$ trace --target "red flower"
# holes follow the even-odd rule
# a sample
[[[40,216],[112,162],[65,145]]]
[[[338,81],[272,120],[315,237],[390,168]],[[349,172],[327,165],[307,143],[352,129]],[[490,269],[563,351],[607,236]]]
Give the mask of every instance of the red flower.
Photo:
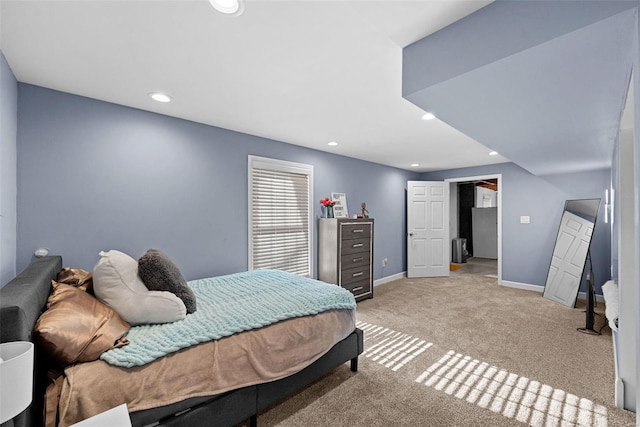
[[[324,197],[326,198],[320,200],[320,203],[324,206],[333,206],[337,203],[335,201],[331,200],[327,197]]]

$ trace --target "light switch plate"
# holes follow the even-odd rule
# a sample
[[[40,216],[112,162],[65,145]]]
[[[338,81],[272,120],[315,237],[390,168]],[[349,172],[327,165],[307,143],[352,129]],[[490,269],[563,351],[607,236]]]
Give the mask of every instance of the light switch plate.
[[[530,216],[520,216],[520,223],[523,224],[529,224],[530,222]]]

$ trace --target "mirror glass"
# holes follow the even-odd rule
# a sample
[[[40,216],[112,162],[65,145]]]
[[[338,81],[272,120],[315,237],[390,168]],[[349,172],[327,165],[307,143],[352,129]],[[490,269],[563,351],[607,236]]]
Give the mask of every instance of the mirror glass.
[[[600,203],[600,199],[566,200],[545,286],[543,296],[554,301],[570,307],[574,307],[578,294],[587,258]]]

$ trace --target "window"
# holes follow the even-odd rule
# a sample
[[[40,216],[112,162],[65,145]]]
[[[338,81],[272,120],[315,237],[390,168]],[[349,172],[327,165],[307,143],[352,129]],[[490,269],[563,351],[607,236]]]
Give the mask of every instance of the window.
[[[311,278],[312,267],[311,260],[312,219],[313,215],[311,203],[312,191],[313,166],[253,156],[249,157],[249,270],[262,269],[279,269]]]

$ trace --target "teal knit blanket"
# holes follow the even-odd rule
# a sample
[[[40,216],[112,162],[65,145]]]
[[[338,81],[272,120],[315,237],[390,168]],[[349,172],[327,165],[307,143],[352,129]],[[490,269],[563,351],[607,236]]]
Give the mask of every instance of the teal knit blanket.
[[[196,297],[197,311],[186,316],[184,320],[171,323],[143,325],[132,327],[126,335],[130,342],[128,345],[106,351],[99,358],[110,364],[122,367],[130,367],[143,365],[163,356],[190,346],[232,335],[239,332],[260,328],[290,318],[317,314],[325,311],[337,309],[353,310],[356,306],[355,299],[350,292],[338,286],[276,270],[258,270],[198,280],[188,282]]]

